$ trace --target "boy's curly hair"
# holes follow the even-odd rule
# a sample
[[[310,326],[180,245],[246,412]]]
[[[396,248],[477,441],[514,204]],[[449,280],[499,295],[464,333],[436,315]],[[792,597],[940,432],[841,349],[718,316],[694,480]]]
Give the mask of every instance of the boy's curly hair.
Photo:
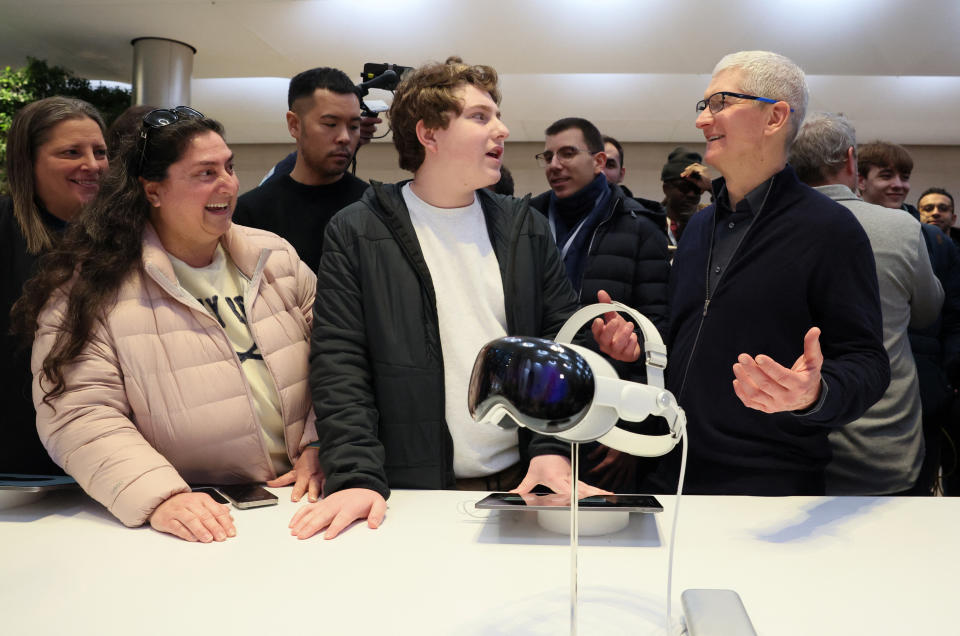
[[[459,115],[462,111],[463,104],[457,93],[461,86],[468,84],[489,93],[494,102],[500,103],[497,71],[489,66],[465,64],[459,57],[450,57],[443,63],[430,63],[408,72],[403,77],[396,91],[389,113],[394,143],[399,155],[399,164],[402,169],[416,172],[424,161],[425,154],[424,149],[417,137],[416,126],[421,119],[428,128],[445,128],[450,124],[449,112]]]

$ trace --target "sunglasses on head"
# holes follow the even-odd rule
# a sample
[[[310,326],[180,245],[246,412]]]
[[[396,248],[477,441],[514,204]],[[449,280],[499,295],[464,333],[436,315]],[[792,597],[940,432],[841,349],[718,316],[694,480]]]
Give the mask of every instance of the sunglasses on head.
[[[141,151],[139,157],[137,172],[138,175],[142,173],[149,131],[161,128],[183,119],[205,118],[203,114],[196,110],[186,106],[178,106],[171,109],[155,109],[143,115],[140,134]]]

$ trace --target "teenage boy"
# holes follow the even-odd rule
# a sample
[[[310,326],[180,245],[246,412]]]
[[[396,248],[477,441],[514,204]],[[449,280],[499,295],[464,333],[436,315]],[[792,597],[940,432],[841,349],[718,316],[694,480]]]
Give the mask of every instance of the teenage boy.
[[[943,288],[945,296],[940,320],[924,329],[911,329],[909,333],[911,348],[916,362],[920,385],[926,453],[923,467],[917,487],[931,492],[938,477],[942,430],[949,422],[955,398],[954,388],[960,380],[960,253],[951,240],[935,227],[924,223],[921,227],[933,269]],[[910,189],[910,177],[914,167],[913,159],[904,147],[887,141],[876,141],[857,146],[858,187],[863,200],[881,206],[904,211],[921,221],[919,211],[905,201]]]
[[[488,66],[469,66],[454,58],[443,64],[430,64],[408,74],[398,88],[389,114],[401,168],[414,172],[414,180],[395,184],[373,183],[359,202],[342,211],[328,225],[319,271],[311,347],[310,376],[325,483],[323,501],[301,508],[291,522],[292,534],[304,539],[327,527],[326,538],[332,538],[354,521],[366,518],[371,529],[383,522],[390,488],[454,488],[527,492],[540,483],[558,492],[570,492],[569,445],[556,440],[475,424],[467,411],[467,384],[477,352],[488,340],[507,335],[553,337],[577,305],[545,218],[517,199],[491,193],[483,188],[498,182],[507,129],[500,119],[496,71]],[[638,344],[629,324],[614,337],[601,338],[602,350],[616,358],[634,352]],[[584,484],[584,495],[602,492]]]

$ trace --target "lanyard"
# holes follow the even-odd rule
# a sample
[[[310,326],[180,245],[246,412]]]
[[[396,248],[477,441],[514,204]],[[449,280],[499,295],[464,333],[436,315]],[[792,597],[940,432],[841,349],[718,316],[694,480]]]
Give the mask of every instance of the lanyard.
[[[578,224],[571,233],[561,248],[561,256],[562,260],[565,260],[566,256],[576,237],[591,214],[588,213]],[[551,232],[555,240],[557,240],[556,219],[555,214],[550,214],[548,219]]]

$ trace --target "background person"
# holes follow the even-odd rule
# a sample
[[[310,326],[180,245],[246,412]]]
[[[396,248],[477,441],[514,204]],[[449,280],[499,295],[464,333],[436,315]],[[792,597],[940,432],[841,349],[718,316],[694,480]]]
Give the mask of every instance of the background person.
[[[935,226],[923,223],[921,227],[933,269],[943,288],[945,297],[939,321],[923,329],[911,328],[909,332],[911,347],[917,366],[922,404],[926,454],[917,487],[932,491],[939,475],[943,430],[950,426],[956,387],[960,386],[960,252],[952,241]],[[910,177],[914,167],[913,159],[903,146],[885,141],[874,141],[857,147],[858,185],[863,201],[907,212],[917,220],[921,219],[919,212],[905,201],[910,189]],[[948,446],[954,444],[954,440],[946,440]]]
[[[641,205],[649,210],[659,214],[663,212],[662,207],[659,202],[638,197],[633,194],[624,182],[626,172],[625,163],[625,152],[621,143],[616,139],[606,135],[602,137],[604,150],[606,158],[603,170],[609,184],[619,186],[626,196],[635,200]]]
[[[50,97],[29,104],[15,114],[7,138],[7,172],[10,196],[0,198],[0,350],[3,372],[1,386],[4,415],[0,424],[0,472],[38,474],[62,474],[62,470],[51,459],[38,438],[35,423],[36,416],[31,395],[30,350],[10,330],[10,310],[22,292],[23,285],[34,273],[39,256],[51,249],[67,226],[96,194],[108,165],[103,122],[95,107],[81,100],[62,97]]]
[[[34,392],[39,434],[55,461],[124,524],[135,527],[148,520],[155,529],[192,541],[219,541],[236,534],[228,509],[187,485],[265,481],[273,487],[294,483],[293,500],[308,492],[315,500],[320,486],[316,451],[306,446],[315,439],[307,386],[307,352],[315,278],[286,242],[272,234],[231,224],[238,188],[231,152],[223,140],[221,125],[189,109],[154,111],[145,117],[139,142],[125,146],[95,199],[27,286],[14,314],[19,332],[35,337],[33,352]]]
[[[916,209],[906,203],[906,197],[910,190],[910,179],[914,166],[913,159],[903,146],[889,142],[880,140],[859,145],[857,149],[858,165],[858,188],[861,198],[869,203],[889,208],[908,210],[913,216],[917,217]]]
[[[291,243],[302,260],[315,272],[319,263],[326,225],[336,212],[359,199],[369,185],[347,171],[359,144],[362,119],[360,101],[356,88],[344,72],[331,68],[316,68],[299,73],[290,80],[286,118],[289,133],[297,143],[296,160],[291,172],[276,175],[240,198],[235,216],[237,223],[274,232]]]
[[[957,219],[953,196],[943,188],[931,187],[922,193],[917,204],[921,222],[936,226],[953,240],[955,244],[960,245],[960,229],[954,227]]]
[[[683,147],[676,147],[669,155],[661,171],[662,188],[664,195],[663,205],[667,218],[667,230],[671,245],[676,246],[690,218],[705,206],[700,203],[703,192],[710,192],[712,182],[706,175],[706,167],[701,165],[702,159],[700,154]]]
[[[602,289],[613,299],[634,308],[647,317],[662,333],[666,331],[668,312],[669,253],[663,211],[651,210],[626,195],[621,187],[608,181],[606,174],[607,157],[601,133],[591,122],[583,118],[569,117],[554,122],[545,131],[544,152],[536,155],[551,189],[530,200],[530,205],[547,217],[552,235],[560,248],[565,270],[580,304],[591,304]],[[581,469],[599,486],[625,492],[636,492],[636,475],[653,463],[593,442],[580,447],[586,457]],[[644,370],[632,365],[614,362],[619,376],[642,382],[646,379]],[[597,348],[589,339],[587,345]],[[627,429],[637,424],[627,423]]]
[[[625,156],[622,146],[618,140],[609,136],[603,136],[602,138],[605,156],[605,160],[603,168],[603,172],[609,184],[620,186],[626,195],[632,198],[633,196],[628,189],[623,183],[626,172],[624,161]]]
[[[108,149],[108,157],[111,162],[115,162],[122,148],[128,143],[135,143],[140,131],[143,117],[148,113],[158,108],[156,106],[148,105],[132,105],[126,109],[111,123],[106,132],[106,138]]]
[[[861,201],[854,193],[857,181],[856,139],[853,127],[842,115],[819,113],[808,117],[791,149],[790,163],[801,180],[850,210],[866,231],[875,259],[882,307],[884,344],[890,363],[890,384],[883,396],[858,419],[829,433],[832,458],[826,468],[826,495],[868,495],[911,494],[919,478],[925,451],[918,377],[907,334],[908,327],[925,327],[938,319],[943,299],[943,290],[932,269],[920,224],[906,213]]]

